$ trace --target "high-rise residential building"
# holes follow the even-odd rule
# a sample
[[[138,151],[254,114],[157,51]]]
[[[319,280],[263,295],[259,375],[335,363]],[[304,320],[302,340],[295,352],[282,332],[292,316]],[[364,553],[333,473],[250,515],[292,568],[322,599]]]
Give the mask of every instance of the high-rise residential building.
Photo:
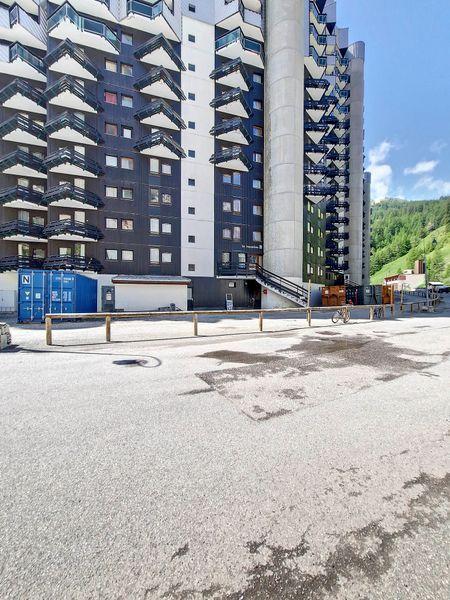
[[[318,0],[2,0],[0,8],[0,288],[11,285],[18,267],[82,270],[107,285],[115,274],[188,279],[194,306],[223,306],[226,293],[232,293],[236,305],[280,306],[304,303],[306,281],[314,287],[346,279],[358,283],[368,283],[370,190],[369,177],[364,178],[364,43],[349,43],[348,32],[336,24],[336,1]]]

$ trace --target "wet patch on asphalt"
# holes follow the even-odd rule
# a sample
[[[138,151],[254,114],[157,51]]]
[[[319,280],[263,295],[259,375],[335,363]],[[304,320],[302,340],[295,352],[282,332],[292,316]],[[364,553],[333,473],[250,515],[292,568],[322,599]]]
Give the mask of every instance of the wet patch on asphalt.
[[[430,354],[396,346],[387,341],[367,336],[323,336],[311,335],[288,347],[269,354],[228,351],[207,352],[199,357],[216,359],[222,364],[226,362],[241,364],[223,369],[206,372],[196,375],[213,390],[230,400],[244,415],[255,421],[262,422],[276,417],[290,415],[309,406],[314,406],[366,388],[377,382],[389,382],[410,373],[421,372],[440,362],[443,356],[436,357],[435,362],[424,361]],[[335,370],[332,377],[319,378],[314,374],[331,369]],[[358,369],[360,377],[354,378],[354,368]]]
[[[173,560],[176,558],[180,558],[186,555],[189,551],[189,543],[186,543],[185,545],[177,549],[175,553],[172,555],[171,560]]]

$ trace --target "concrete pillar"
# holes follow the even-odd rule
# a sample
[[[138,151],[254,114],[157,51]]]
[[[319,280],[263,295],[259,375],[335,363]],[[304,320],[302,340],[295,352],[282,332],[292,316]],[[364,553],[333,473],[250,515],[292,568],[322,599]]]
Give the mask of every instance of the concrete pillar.
[[[362,270],[363,278],[363,284],[366,285],[370,282],[370,261],[371,239],[370,223],[371,211],[370,205],[371,197],[371,174],[365,171],[364,176],[363,205],[363,266]]]
[[[265,72],[265,142],[264,267],[297,283],[302,282],[303,250],[303,154],[304,114],[304,3],[297,0],[266,0],[266,23],[265,46],[266,63]],[[262,298],[264,306],[291,306],[290,302],[275,294],[270,292]]]
[[[350,77],[350,157],[349,166],[350,174],[349,189],[350,208],[349,215],[349,272],[350,280],[362,284],[362,264],[363,242],[362,228],[363,222],[363,191],[364,169],[363,163],[364,145],[364,70],[365,46],[363,42],[357,42],[349,46],[347,55],[351,58],[349,73]]]

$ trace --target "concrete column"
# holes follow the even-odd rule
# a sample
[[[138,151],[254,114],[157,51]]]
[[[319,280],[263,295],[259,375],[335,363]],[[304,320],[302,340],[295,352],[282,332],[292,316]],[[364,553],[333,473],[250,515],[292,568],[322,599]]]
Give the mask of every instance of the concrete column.
[[[371,211],[370,205],[371,197],[371,176],[370,172],[364,172],[364,179],[363,202],[363,266],[362,270],[363,278],[363,285],[368,285],[370,278],[370,261],[371,239],[370,223]]]
[[[350,177],[349,185],[350,191],[349,195],[350,203],[349,220],[349,272],[350,280],[362,284],[362,263],[363,241],[362,231],[363,219],[363,191],[364,169],[363,163],[364,145],[364,70],[365,46],[363,42],[357,42],[349,46],[347,55],[351,58],[349,71],[350,77],[350,159],[349,163]]]
[[[266,23],[265,46],[266,61],[265,74],[265,166],[264,243],[264,267],[297,283],[302,282],[303,244],[303,147],[304,125],[304,3],[297,0],[266,0]],[[270,292],[263,297],[264,306],[291,306],[290,302],[278,295]]]

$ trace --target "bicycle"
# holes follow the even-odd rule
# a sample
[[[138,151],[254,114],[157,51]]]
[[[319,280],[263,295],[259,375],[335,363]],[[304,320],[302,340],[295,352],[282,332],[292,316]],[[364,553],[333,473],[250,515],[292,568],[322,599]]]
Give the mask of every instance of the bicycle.
[[[349,323],[350,318],[350,314],[348,309],[346,308],[343,308],[339,309],[333,314],[331,319],[334,324],[339,323],[337,322],[341,321],[345,324]]]
[[[380,320],[384,318],[384,312],[382,307],[375,307],[373,311],[373,318],[376,319],[380,319]]]

